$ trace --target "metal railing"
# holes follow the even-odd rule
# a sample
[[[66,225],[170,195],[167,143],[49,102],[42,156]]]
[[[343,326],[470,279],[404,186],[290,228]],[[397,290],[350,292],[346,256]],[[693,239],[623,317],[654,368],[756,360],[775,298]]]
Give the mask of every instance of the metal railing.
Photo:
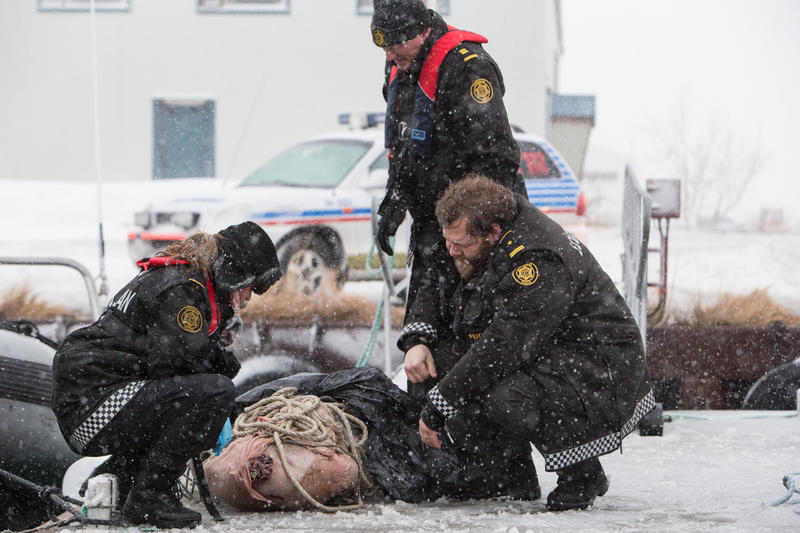
[[[93,279],[87,268],[80,263],[71,259],[59,257],[0,257],[0,264],[17,265],[54,265],[63,266],[77,270],[82,276],[88,294],[90,309],[94,320],[100,316],[100,307],[98,301],[98,293]]]
[[[639,327],[643,340],[646,344],[647,316],[647,271],[649,238],[652,203],[651,197],[643,187],[637,181],[630,167],[626,167],[623,200],[622,233],[624,247],[622,261],[623,295]]]

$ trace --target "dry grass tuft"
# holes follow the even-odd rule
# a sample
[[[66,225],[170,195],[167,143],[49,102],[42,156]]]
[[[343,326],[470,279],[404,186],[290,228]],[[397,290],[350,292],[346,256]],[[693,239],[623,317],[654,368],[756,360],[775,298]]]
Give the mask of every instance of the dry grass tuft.
[[[774,302],[763,288],[744,295],[732,295],[728,293],[723,294],[714,304],[704,307],[698,302],[685,318],[675,320],[679,323],[685,323],[700,326],[735,325],[758,326],[765,326],[774,321],[779,321],[791,326],[800,326],[800,315],[794,314],[788,309]]]
[[[305,296],[296,286],[291,277],[287,276],[262,296],[253,295],[253,299],[243,314],[250,318],[261,318],[266,320],[309,321],[318,316],[330,321],[357,324],[371,325],[377,308],[377,303],[358,296],[343,293],[337,286],[335,273],[331,271],[326,274],[320,289],[314,297]],[[0,297],[0,319],[13,320],[22,318],[37,321],[53,320],[59,317],[83,318],[74,311],[42,301],[29,286],[23,285],[16,288],[10,289]],[[391,310],[393,327],[402,327],[404,309],[392,306]]]
[[[59,306],[54,306],[41,300],[26,283],[21,286],[13,288],[5,292],[0,300],[0,318],[7,320],[25,319],[34,320],[53,320],[59,317],[67,316],[73,318],[79,318],[78,313]]]
[[[243,318],[271,320],[300,321],[308,321],[318,316],[330,321],[370,325],[374,318],[377,304],[362,297],[343,293],[337,286],[335,272],[328,270],[317,293],[312,297],[307,296],[300,291],[290,276],[286,276],[262,296],[254,295],[249,305],[243,313]],[[404,309],[392,307],[392,324],[396,327],[402,326]]]

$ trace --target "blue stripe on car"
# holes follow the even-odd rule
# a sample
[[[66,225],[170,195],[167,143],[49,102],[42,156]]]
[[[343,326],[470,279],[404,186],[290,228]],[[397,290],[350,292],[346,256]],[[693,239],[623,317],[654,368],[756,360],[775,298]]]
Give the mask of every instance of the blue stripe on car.
[[[254,217],[263,218],[293,217],[312,217],[327,216],[350,215],[356,215],[371,214],[371,208],[348,208],[347,210],[343,209],[321,210],[309,210],[298,212],[277,212],[255,213],[253,215]]]

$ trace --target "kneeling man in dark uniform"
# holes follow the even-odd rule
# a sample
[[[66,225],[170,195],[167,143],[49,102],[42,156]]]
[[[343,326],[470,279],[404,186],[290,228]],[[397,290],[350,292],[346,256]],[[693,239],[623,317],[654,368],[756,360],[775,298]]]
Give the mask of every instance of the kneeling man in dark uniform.
[[[557,487],[547,496],[547,510],[586,509],[610,487],[598,457],[620,448],[622,440],[655,405],[639,328],[615,285],[583,244],[522,197],[484,177],[469,177],[451,185],[437,203],[436,214],[452,262],[427,271],[422,297],[416,299],[398,343],[406,352],[404,367],[410,382],[429,385],[428,400],[418,424],[423,442],[438,448],[446,438],[454,444],[490,426],[496,438],[510,442],[529,441],[543,454],[546,470],[558,472]]]

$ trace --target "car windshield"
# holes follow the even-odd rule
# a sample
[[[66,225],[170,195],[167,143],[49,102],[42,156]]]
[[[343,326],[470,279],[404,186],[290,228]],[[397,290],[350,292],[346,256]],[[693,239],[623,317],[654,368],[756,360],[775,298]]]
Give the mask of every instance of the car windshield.
[[[359,160],[363,157],[371,145],[367,142],[351,140],[319,140],[296,145],[282,152],[244,179],[240,186],[258,186],[279,185],[332,188],[338,185]]]

